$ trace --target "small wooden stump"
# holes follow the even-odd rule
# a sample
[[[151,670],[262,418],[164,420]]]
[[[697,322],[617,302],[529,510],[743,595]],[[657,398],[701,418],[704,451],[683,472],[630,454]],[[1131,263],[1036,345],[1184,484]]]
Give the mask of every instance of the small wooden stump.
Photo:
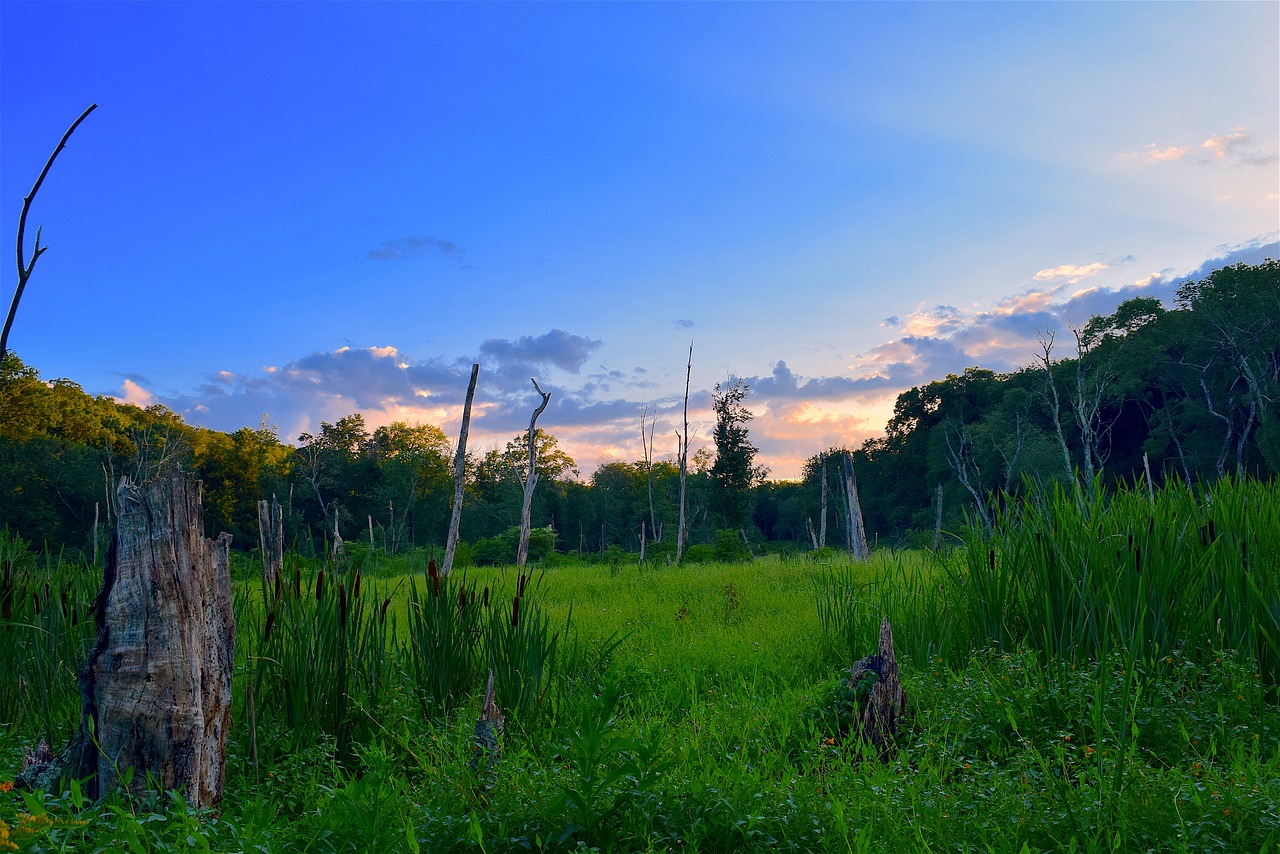
[[[494,701],[494,675],[491,669],[488,678],[483,707],[475,726],[473,751],[470,764],[473,771],[479,771],[483,760],[487,774],[486,788],[492,785],[494,770],[501,755],[501,747],[500,738],[504,732],[505,718]]]
[[[856,661],[850,669],[849,688],[855,689],[873,675],[874,681],[866,698],[857,708],[851,731],[876,748],[882,760],[887,761],[891,757],[901,718],[906,706],[906,698],[900,681],[899,668],[895,655],[891,625],[886,617],[881,624],[877,654]]]

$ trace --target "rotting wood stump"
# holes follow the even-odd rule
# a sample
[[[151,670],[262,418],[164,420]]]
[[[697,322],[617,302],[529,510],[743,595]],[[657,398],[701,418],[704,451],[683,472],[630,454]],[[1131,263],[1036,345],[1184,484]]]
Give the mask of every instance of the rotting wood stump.
[[[891,625],[886,617],[880,628],[877,654],[856,661],[851,667],[847,687],[854,691],[869,681],[872,683],[865,697],[855,709],[851,732],[876,748],[882,761],[888,761],[892,754],[901,719],[906,707],[906,698],[900,681],[899,668],[895,655]]]
[[[229,568],[230,535],[223,533],[215,540],[204,539],[200,483],[190,474],[173,473],[138,485],[123,477],[117,491],[117,521],[102,587],[95,604],[98,638],[78,678],[82,709],[81,724],[65,749],[53,761],[33,763],[18,780],[27,787],[52,789],[65,778],[87,778],[86,793],[96,798],[128,782],[129,789],[140,792],[150,786],[179,791],[191,806],[210,806],[223,795],[234,649],[234,620]]]

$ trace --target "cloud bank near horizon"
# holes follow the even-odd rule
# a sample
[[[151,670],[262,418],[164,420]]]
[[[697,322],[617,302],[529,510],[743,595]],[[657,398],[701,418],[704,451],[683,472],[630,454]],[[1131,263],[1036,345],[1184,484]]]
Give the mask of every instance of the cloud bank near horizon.
[[[640,459],[639,419],[642,408],[657,414],[656,436],[670,438],[668,454],[659,439],[658,456],[674,456],[674,432],[680,425],[683,388],[659,388],[641,367],[622,371],[594,361],[608,356],[607,342],[554,328],[544,334],[481,341],[474,357],[417,359],[390,345],[316,352],[251,375],[221,371],[193,391],[161,394],[140,375],[125,376],[117,399],[141,405],[164,404],[194,424],[230,431],[268,421],[286,442],[358,410],[370,429],[393,421],[428,422],[457,434],[472,361],[482,364],[472,419],[472,448],[499,447],[525,429],[538,399],[529,380],[533,376],[554,397],[541,421],[587,475],[601,462]],[[1132,263],[1133,258],[1060,265],[1035,272],[1022,290],[986,306],[931,305],[882,321],[890,339],[850,359],[846,373],[829,376],[800,376],[780,353],[767,374],[740,377],[752,387],[747,406],[756,414],[750,433],[773,477],[796,477],[804,460],[828,446],[853,446],[882,433],[898,393],[974,366],[1005,373],[1026,366],[1038,349],[1038,335],[1063,333],[1097,315],[1111,314],[1122,300],[1151,295],[1171,306],[1179,286],[1229,264],[1256,263],[1280,253],[1274,233],[1240,246],[1221,248],[1221,255],[1186,275],[1160,270],[1115,288],[1089,284],[1089,279]],[[710,390],[690,394],[692,447],[709,443],[712,423]]]

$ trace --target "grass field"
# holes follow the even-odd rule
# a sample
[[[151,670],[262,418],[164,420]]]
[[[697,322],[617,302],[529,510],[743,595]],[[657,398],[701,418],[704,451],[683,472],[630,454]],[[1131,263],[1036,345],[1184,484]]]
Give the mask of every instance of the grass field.
[[[250,563],[239,571],[236,703],[225,800],[218,813],[191,811],[175,795],[112,796],[99,804],[82,804],[77,792],[0,795],[0,850],[133,851],[737,851],[741,850],[854,851],[1262,851],[1280,847],[1280,653],[1280,492],[1275,485],[1223,483],[1205,495],[1181,487],[1106,496],[1046,496],[1005,513],[993,534],[966,533],[945,554],[879,552],[859,566],[838,557],[676,567],[559,564],[521,580],[516,570],[469,569],[437,582],[427,574],[426,555],[364,560],[360,579],[290,558],[280,594],[260,588]],[[0,781],[14,778],[23,748],[45,732],[64,738],[78,718],[72,666],[88,641],[82,609],[95,590],[92,570],[34,559],[7,540],[13,603],[0,632],[0,738]],[[838,682],[841,668],[873,650],[881,617],[893,622],[911,712],[892,761],[884,763],[849,737]],[[508,718],[501,760],[472,767],[472,732],[490,665]],[[511,601],[524,586],[515,627]]]

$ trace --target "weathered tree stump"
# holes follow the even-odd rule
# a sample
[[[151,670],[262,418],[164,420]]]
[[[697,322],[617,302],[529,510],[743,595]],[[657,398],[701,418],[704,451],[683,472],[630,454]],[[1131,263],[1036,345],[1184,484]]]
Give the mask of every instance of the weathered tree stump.
[[[175,473],[139,485],[123,478],[117,490],[117,521],[102,588],[96,602],[97,640],[78,678],[83,714],[77,734],[53,761],[35,763],[19,777],[29,787],[50,788],[66,777],[87,778],[86,792],[96,798],[128,782],[129,789],[139,791],[150,785],[180,792],[191,806],[208,806],[220,800],[224,787],[227,731],[230,723],[234,628],[229,568],[230,534],[211,541],[203,537],[200,484],[192,475]]]
[[[881,624],[877,654],[856,661],[850,668],[849,688],[856,690],[859,685],[872,681],[869,692],[856,711],[852,731],[877,749],[883,761],[887,761],[892,753],[901,718],[906,707],[906,699],[901,683],[894,648],[891,625],[886,617]]]
[[[258,513],[260,533],[260,548],[263,566],[263,579],[268,589],[274,589],[283,570],[284,541],[283,532],[283,510],[273,494],[271,501],[259,500],[258,505]]]
[[[471,767],[473,771],[479,771],[483,760],[486,771],[486,786],[492,785],[496,765],[501,755],[501,745],[500,738],[503,733],[506,718],[494,702],[494,673],[490,670],[482,709],[475,726]]]

